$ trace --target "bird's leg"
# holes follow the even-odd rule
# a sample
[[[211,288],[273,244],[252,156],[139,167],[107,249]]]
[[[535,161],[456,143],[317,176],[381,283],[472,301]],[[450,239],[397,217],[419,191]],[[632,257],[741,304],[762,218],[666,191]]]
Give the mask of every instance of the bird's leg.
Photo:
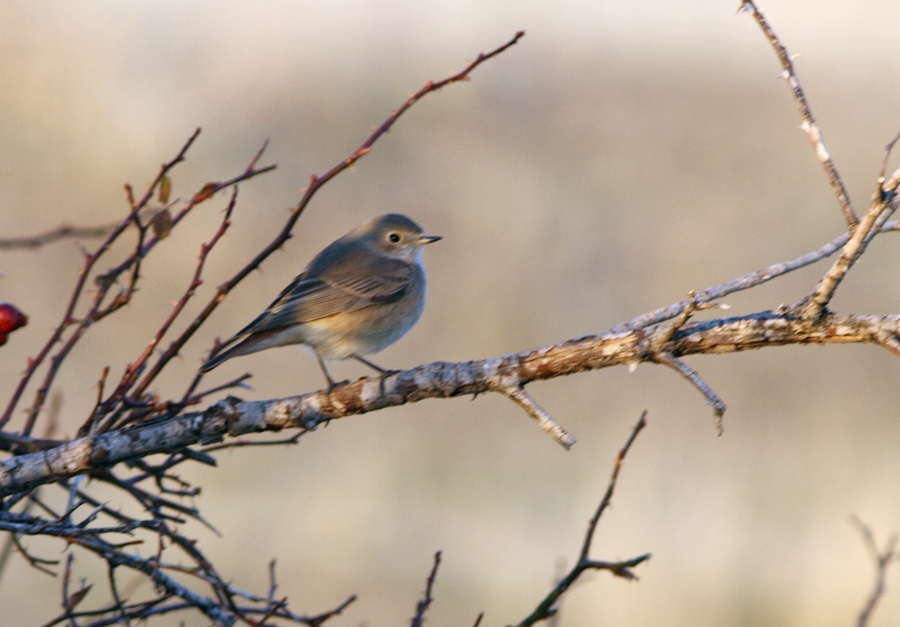
[[[385,369],[369,361],[358,355],[354,354],[353,353],[352,357],[360,362],[382,374],[382,378],[401,372],[401,370],[391,370]]]
[[[377,371],[381,374],[380,383],[380,391],[383,396],[385,394],[384,383],[385,378],[396,373],[400,372],[400,370],[387,370],[365,359],[358,355],[353,354],[352,357],[369,367]]]
[[[330,375],[324,362],[318,354],[316,354],[316,357],[321,369],[329,384],[327,392],[330,393],[337,384]]]

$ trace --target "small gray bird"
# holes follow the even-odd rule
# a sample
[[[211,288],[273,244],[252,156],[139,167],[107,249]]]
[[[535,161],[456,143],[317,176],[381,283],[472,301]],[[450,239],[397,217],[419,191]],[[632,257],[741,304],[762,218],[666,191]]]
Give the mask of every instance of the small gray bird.
[[[421,247],[442,238],[423,234],[423,230],[412,220],[401,214],[388,214],[371,219],[323,249],[264,312],[220,347],[200,369],[205,373],[228,359],[273,347],[294,344],[306,344],[312,348],[331,388],[336,385],[325,365],[325,361],[353,358],[386,375],[392,373],[366,360],[362,356],[380,351],[395,342],[413,327],[424,309],[427,285]]]

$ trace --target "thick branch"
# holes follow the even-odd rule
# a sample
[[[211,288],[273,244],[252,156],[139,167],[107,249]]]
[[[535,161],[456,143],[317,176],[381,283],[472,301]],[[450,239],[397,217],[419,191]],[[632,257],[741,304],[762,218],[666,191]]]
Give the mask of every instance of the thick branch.
[[[211,443],[248,433],[296,428],[312,429],[326,421],[433,398],[443,398],[497,391],[505,394],[514,380],[521,386],[533,381],[643,361],[657,362],[659,348],[676,358],[694,354],[725,353],[779,345],[820,343],[883,343],[882,337],[900,335],[900,315],[848,315],[828,314],[817,320],[804,319],[791,310],[777,310],[745,316],[690,323],[677,331],[662,348],[654,334],[669,332],[665,327],[653,327],[627,332],[588,336],[491,359],[457,363],[433,362],[383,378],[365,378],[336,386],[331,392],[319,391],[289,398],[261,401],[224,400],[201,412],[184,413],[170,420],[74,440],[50,450],[15,457],[0,464],[0,496],[155,453],[170,453],[192,445]]]

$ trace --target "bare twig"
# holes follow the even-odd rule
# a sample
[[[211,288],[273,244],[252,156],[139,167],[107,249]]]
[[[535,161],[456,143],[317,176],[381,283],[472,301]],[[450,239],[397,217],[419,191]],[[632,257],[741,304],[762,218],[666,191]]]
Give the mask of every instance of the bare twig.
[[[860,614],[857,623],[857,627],[866,627],[878,603],[884,594],[886,581],[887,570],[891,563],[900,560],[900,554],[897,549],[898,541],[898,535],[893,533],[887,541],[883,550],[879,549],[875,540],[874,535],[870,527],[854,516],[850,519],[859,529],[868,550],[871,555],[876,567],[876,576],[875,583],[863,609]]]
[[[108,564],[108,578],[112,595],[114,600],[114,604],[118,611],[122,622],[127,627],[131,627],[131,619],[124,606],[124,604],[120,596],[115,579],[115,568],[112,564]]]
[[[785,262],[778,263],[715,286],[707,288],[697,293],[692,301],[696,304],[700,304],[723,298],[727,295],[752,288],[799,269],[817,262],[832,255],[843,248],[850,238],[850,234],[846,232],[816,250]],[[679,316],[690,304],[692,299],[686,299],[676,303],[636,317],[612,327],[608,333],[622,333],[646,327]],[[881,232],[896,231],[900,230],[900,221],[889,221],[882,225]]]
[[[599,520],[611,502],[620,469],[628,452],[640,431],[646,426],[646,409],[641,415],[625,444],[618,454],[606,491],[589,523],[576,564],[556,585],[528,616],[518,623],[515,627],[526,627],[556,615],[558,600],[586,570],[609,570],[613,575],[630,580],[637,579],[631,569],[651,558],[649,553],[627,560],[614,562],[591,560],[588,556]]]
[[[8,250],[20,248],[37,248],[63,239],[94,238],[106,236],[115,228],[116,224],[111,224],[93,227],[80,227],[64,225],[38,235],[12,238],[0,238],[0,250]]]
[[[659,353],[657,356],[657,361],[672,368],[693,384],[704,396],[707,400],[707,403],[713,407],[716,421],[716,425],[719,435],[724,433],[723,418],[726,408],[725,404],[695,370],[682,361],[666,353]]]
[[[842,251],[839,257],[818,284],[812,294],[805,299],[802,314],[807,317],[813,318],[822,315],[840,283],[851,268],[864,252],[874,233],[879,231],[880,227],[897,208],[897,200],[896,196],[889,204],[879,201],[874,202]]]
[[[43,382],[37,390],[21,434],[30,435],[51,386],[61,365],[69,353],[93,323],[116,311],[129,302],[139,277],[137,263],[152,249],[158,238],[152,238],[146,244],[142,244],[144,230],[139,221],[140,212],[150,200],[155,189],[174,166],[184,160],[187,151],[196,139],[201,129],[197,129],[173,160],[163,165],[160,172],[140,201],[136,203],[128,186],[131,210],[127,217],[116,226],[93,252],[84,251],[85,260],[61,321],[37,356],[29,359],[26,369],[0,418],[0,430],[9,421],[32,377],[45,362],[56,345],[62,342],[62,346],[53,357]],[[123,265],[96,278],[97,288],[93,293],[87,312],[76,319],[75,312],[85,295],[86,285],[98,262],[131,224],[137,225],[140,233],[138,251]],[[270,170],[272,167],[248,171],[224,183],[208,184],[205,189],[211,185],[217,190]],[[107,304],[107,297],[119,274],[129,268],[133,269],[130,279]],[[172,221],[173,227],[193,206],[212,196],[198,194]]]
[[[287,444],[293,445],[298,443],[300,438],[309,431],[305,429],[302,429],[290,437],[274,440],[267,440],[263,441],[253,440],[233,440],[226,442],[205,447],[202,450],[203,454],[230,448],[277,446],[281,446]]]
[[[644,353],[655,362],[668,366],[683,376],[699,390],[707,400],[708,404],[713,406],[719,435],[723,434],[723,416],[726,409],[725,405],[718,396],[696,371],[674,356],[669,350],[672,339],[677,331],[681,330],[696,310],[717,308],[728,309],[728,305],[706,302],[698,303],[695,293],[691,290],[688,294],[687,304],[672,322],[660,326],[658,332],[649,334],[645,343]]]
[[[30,554],[17,537],[15,533],[11,533],[9,536],[14,546],[28,563],[32,567],[52,577],[56,577],[57,573],[46,567],[58,565],[60,560],[50,560],[36,557]]]
[[[821,132],[816,122],[793,65],[793,59],[753,0],[742,0],[741,10],[751,13],[775,51],[784,70],[782,76],[787,80],[796,101],[802,120],[801,128],[806,132],[824,169],[844,215],[848,230],[852,231],[858,223],[851,201],[842,180],[832,159],[825,146]]]
[[[501,387],[501,391],[525,410],[528,415],[535,419],[543,430],[566,449],[570,449],[575,443],[575,439],[558,424],[549,413],[539,406],[521,386],[514,385]]]
[[[874,236],[882,231],[888,219],[896,210],[900,201],[897,195],[898,186],[900,186],[900,167],[887,185],[884,180],[884,170],[892,149],[900,138],[899,134],[886,146],[878,181],[878,188],[863,219],[852,232],[850,237],[842,249],[841,254],[818,284],[812,293],[804,301],[802,312],[806,317],[815,317],[821,315],[833,296],[838,286],[849,270],[861,256]],[[890,348],[889,343],[884,344]]]
[[[432,569],[426,581],[426,587],[422,599],[418,601],[415,614],[411,620],[410,627],[421,627],[424,623],[424,617],[427,610],[433,600],[432,592],[441,558],[441,551],[437,551],[434,556],[434,560]]]
[[[129,391],[143,370],[146,362],[202,282],[201,277],[208,254],[229,228],[231,216],[237,201],[237,187],[234,187],[231,198],[225,212],[219,228],[208,243],[203,244],[195,270],[187,288],[162,326],[137,360],[128,366],[117,388],[98,410],[101,413],[109,413]],[[170,347],[145,376],[132,392],[134,402],[139,401],[143,393],[150,384],[177,352],[180,347],[177,343],[174,347]],[[118,414],[113,414],[113,418],[101,427],[102,432],[112,427]],[[253,164],[260,157],[260,152],[254,159]]]

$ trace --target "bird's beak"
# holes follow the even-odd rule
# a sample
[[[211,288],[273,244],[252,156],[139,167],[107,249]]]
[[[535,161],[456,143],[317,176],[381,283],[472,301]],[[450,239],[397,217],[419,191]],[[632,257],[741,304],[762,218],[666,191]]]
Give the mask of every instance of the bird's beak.
[[[440,236],[426,235],[422,235],[417,239],[416,244],[420,246],[435,242],[443,238]]]

